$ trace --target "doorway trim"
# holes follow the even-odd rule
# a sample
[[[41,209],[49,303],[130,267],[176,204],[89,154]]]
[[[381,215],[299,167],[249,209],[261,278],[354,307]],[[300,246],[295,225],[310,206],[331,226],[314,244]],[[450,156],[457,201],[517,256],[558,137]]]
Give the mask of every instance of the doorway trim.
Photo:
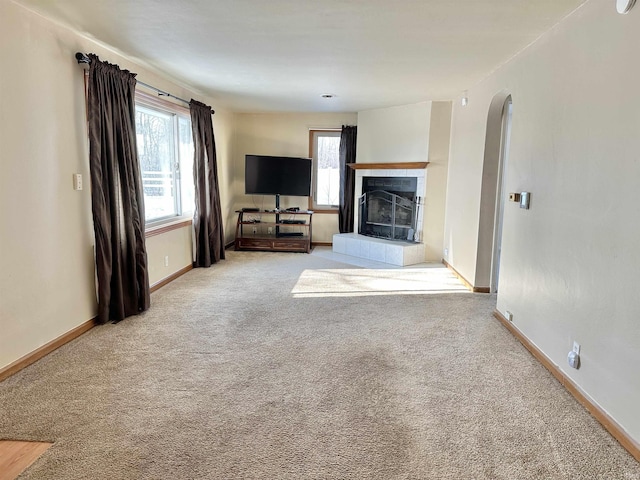
[[[502,242],[502,234],[504,218],[504,212],[506,204],[506,190],[505,186],[506,170],[508,162],[510,143],[512,112],[512,99],[510,95],[506,98],[503,106],[500,153],[498,170],[496,204],[496,215],[494,233],[491,278],[491,293],[497,293],[498,289],[501,256]]]
[[[494,242],[496,234],[496,219],[499,183],[498,183],[501,166],[500,158],[501,156],[504,104],[511,95],[505,89],[493,97],[488,110],[482,177],[477,249],[476,254],[476,272],[474,282],[474,286],[492,290],[492,276],[494,269]]]

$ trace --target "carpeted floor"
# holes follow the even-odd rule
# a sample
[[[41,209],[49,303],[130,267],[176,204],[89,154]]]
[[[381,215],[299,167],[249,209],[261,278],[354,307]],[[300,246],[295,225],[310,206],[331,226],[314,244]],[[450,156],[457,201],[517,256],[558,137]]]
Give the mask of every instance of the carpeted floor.
[[[152,310],[117,324],[98,327],[0,384],[0,438],[56,442],[21,478],[30,479],[608,479],[640,479],[640,466],[492,316],[494,296],[467,293],[442,269],[409,269],[406,282],[397,271],[365,271],[313,255],[277,253],[228,252],[228,259],[215,267],[192,271],[152,295]]]

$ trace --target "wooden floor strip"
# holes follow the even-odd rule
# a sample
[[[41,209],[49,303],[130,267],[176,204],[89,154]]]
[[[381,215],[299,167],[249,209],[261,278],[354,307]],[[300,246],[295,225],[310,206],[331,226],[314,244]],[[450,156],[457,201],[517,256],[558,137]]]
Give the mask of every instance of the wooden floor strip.
[[[45,442],[32,442],[5,440],[0,440],[0,480],[13,480],[28,467],[53,444]]]

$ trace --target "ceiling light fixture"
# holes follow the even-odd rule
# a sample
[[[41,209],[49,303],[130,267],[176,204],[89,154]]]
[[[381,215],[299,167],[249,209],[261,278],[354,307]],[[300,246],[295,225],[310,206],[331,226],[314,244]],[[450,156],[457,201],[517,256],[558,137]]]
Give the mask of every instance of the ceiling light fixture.
[[[331,94],[322,94],[321,97],[327,99],[333,98],[337,95]]]
[[[618,13],[621,14],[627,14],[633,7],[636,1],[637,0],[616,0],[616,8]]]

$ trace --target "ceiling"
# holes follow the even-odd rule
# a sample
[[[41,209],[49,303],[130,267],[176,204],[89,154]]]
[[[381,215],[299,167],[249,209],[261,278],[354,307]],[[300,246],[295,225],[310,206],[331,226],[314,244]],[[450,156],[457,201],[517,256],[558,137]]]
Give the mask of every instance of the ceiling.
[[[152,67],[216,100],[216,106],[238,111],[330,111],[351,112],[431,100],[453,99],[488,75],[581,5],[584,0],[213,0],[15,0],[20,4],[113,48],[131,59]],[[334,94],[335,98],[323,99],[321,94]]]

